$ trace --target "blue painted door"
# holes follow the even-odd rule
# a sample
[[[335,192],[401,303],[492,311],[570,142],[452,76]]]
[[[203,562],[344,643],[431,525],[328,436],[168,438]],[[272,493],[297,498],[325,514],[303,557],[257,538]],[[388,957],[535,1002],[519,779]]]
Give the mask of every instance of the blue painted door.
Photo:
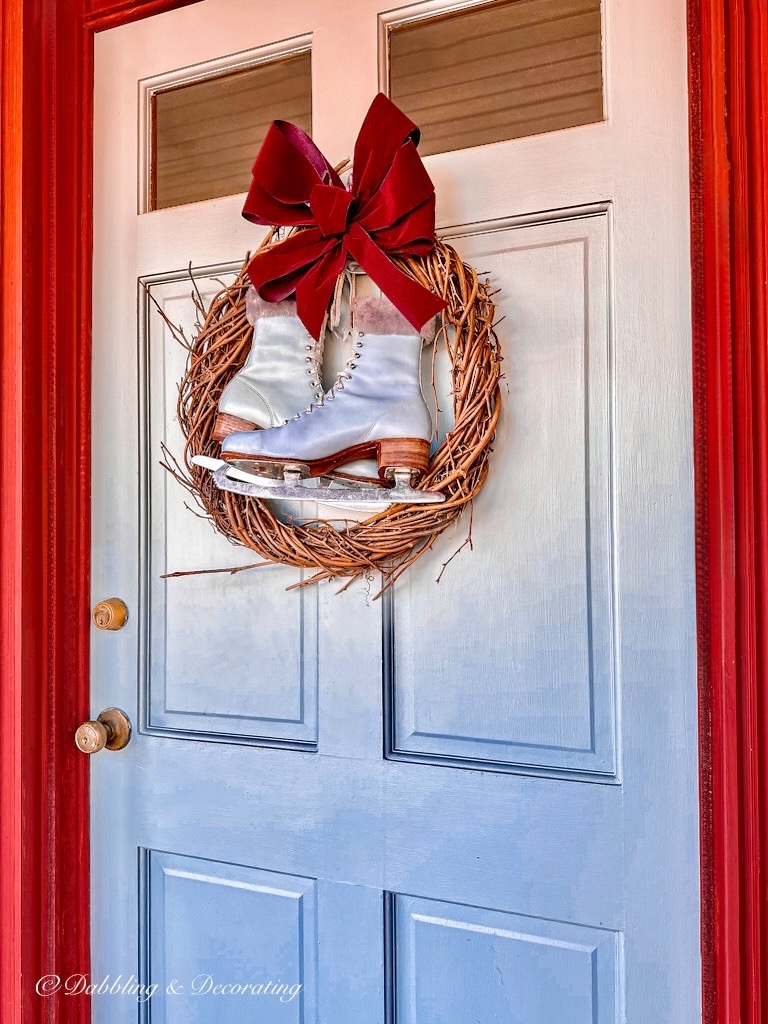
[[[206,299],[235,271],[259,235],[239,218],[242,196],[145,213],[146,113],[153,90],[303,46],[312,48],[314,136],[333,162],[346,156],[386,62],[381,53],[393,22],[444,9],[430,0],[392,13],[380,0],[205,1],[97,38],[94,329],[93,597],[122,596],[131,614],[122,632],[93,632],[92,711],[122,705],[136,726],[128,748],[92,758],[93,1018],[97,1024],[613,1024],[694,1024],[700,1017],[686,97],[685,0],[604,1],[602,33],[606,119],[600,123],[428,157],[442,234],[499,287],[499,333],[505,360],[504,408],[489,478],[473,510],[472,545],[442,568],[466,537],[467,521],[445,535],[382,601],[375,578],[338,595],[334,586],[286,592],[299,574],[285,567],[164,579],[165,572],[247,564],[254,556],[228,545],[186,507],[186,495],[159,466],[161,444],[179,450],[175,387],[185,359],[154,307],[191,329],[189,264]],[[442,430],[450,407],[446,366],[437,365]]]

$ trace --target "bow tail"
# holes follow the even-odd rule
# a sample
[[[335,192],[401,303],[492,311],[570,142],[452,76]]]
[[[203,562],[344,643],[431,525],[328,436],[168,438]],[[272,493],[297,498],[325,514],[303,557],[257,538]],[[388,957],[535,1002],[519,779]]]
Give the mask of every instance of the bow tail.
[[[417,331],[446,307],[446,301],[399,269],[357,222],[351,228],[345,240],[346,248],[361,267],[381,290],[393,303]]]
[[[319,342],[326,316],[338,278],[344,268],[346,258],[343,247],[339,244],[319,258],[298,283],[296,289],[297,315],[312,336]]]

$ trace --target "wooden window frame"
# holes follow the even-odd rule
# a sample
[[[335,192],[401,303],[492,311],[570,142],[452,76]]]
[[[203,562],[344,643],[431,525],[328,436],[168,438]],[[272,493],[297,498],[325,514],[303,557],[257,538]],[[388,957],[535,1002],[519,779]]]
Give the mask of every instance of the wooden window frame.
[[[91,1011],[86,997],[39,996],[34,988],[41,975],[87,972],[89,943],[88,766],[71,741],[75,725],[88,715],[89,586],[90,358],[93,33],[195,1],[183,0],[4,0],[0,15],[0,466],[0,822],[0,1016],[5,1024],[87,1024]],[[763,0],[689,0],[695,438],[701,789],[703,1003],[706,1024],[760,1024],[766,1008],[761,979],[768,978],[766,894],[768,814],[764,762],[768,738],[768,607],[768,304],[766,234],[768,219],[768,13]]]

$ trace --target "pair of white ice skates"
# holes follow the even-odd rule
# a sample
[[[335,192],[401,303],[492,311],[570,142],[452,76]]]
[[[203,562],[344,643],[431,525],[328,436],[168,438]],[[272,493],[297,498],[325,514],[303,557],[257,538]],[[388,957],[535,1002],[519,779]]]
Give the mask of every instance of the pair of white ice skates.
[[[294,301],[266,303],[250,288],[247,297],[247,317],[255,329],[247,362],[222,392],[214,437],[222,443],[221,460],[197,455],[193,461],[210,469],[219,488],[258,497],[313,501],[341,505],[380,506],[382,502],[430,504],[444,501],[443,495],[414,488],[429,465],[432,422],[421,388],[421,352],[423,339],[433,334],[433,327],[419,334],[386,298],[360,297],[352,302],[351,352],[334,385],[325,394],[322,382],[323,342],[316,343],[298,319]]]

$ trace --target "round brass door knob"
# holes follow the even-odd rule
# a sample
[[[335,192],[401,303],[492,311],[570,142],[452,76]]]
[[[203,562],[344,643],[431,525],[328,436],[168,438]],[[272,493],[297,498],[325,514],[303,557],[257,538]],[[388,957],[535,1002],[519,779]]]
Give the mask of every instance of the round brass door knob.
[[[131,724],[127,715],[120,708],[108,708],[103,711],[95,721],[86,721],[77,728],[75,735],[75,741],[78,749],[87,754],[95,754],[103,749],[114,750],[120,750],[128,744],[131,736]]]
[[[115,631],[122,629],[128,619],[128,607],[120,598],[112,597],[99,602],[93,609],[92,618],[96,627],[102,630]]]

